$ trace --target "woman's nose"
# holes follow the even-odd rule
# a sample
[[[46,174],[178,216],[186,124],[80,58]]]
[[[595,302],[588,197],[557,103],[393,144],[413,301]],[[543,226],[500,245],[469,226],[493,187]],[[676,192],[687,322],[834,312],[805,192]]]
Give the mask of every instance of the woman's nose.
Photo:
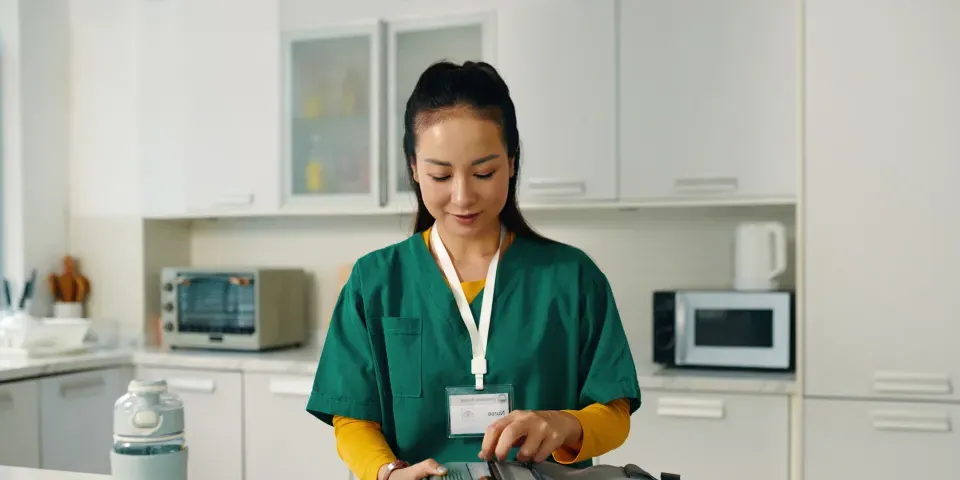
[[[453,188],[451,202],[457,206],[466,207],[472,205],[475,201],[475,194],[472,182],[468,179],[470,178],[461,177],[455,178]]]

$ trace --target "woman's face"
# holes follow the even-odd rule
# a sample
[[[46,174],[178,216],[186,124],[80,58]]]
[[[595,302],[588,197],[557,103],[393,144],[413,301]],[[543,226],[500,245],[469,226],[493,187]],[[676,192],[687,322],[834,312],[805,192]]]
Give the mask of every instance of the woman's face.
[[[499,214],[507,201],[510,178],[514,175],[512,159],[508,158],[498,125],[468,110],[451,112],[440,120],[421,127],[417,133],[416,160],[412,165],[415,182],[419,184],[425,206],[445,233],[460,236],[473,236],[488,232],[499,224]]]

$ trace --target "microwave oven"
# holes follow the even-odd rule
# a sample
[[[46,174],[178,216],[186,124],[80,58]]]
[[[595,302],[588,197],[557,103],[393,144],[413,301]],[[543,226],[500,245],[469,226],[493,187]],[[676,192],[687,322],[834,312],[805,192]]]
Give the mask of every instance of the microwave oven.
[[[653,292],[653,361],[660,365],[677,368],[724,369],[791,372],[795,371],[796,351],[795,293],[789,290],[761,291],[672,290]]]
[[[309,335],[306,316],[307,286],[307,275],[302,269],[289,269],[246,267],[239,268],[168,267],[161,270],[161,323],[163,344],[172,348],[190,348],[258,351],[298,346],[307,342]]]

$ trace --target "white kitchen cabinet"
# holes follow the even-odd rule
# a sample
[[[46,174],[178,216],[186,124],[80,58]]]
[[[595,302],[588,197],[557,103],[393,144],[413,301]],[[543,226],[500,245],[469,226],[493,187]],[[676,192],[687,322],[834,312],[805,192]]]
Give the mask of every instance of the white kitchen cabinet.
[[[728,200],[765,201],[794,201],[796,193],[798,154],[799,44],[800,2],[795,0],[619,0],[619,126],[620,198],[629,201],[705,201]],[[569,93],[592,99],[607,84],[605,79],[591,89]],[[580,163],[591,166],[594,158],[581,154]],[[588,70],[582,76],[589,79],[598,73]],[[592,123],[596,118],[583,117],[581,122]],[[580,119],[579,109],[572,117]]]
[[[276,478],[304,478],[321,476],[334,480],[349,480],[351,473],[338,455],[333,429],[306,411],[306,404],[312,389],[313,376],[260,374],[244,374],[244,428],[245,442],[244,455],[246,480],[272,480]]]
[[[526,0],[521,2],[506,2],[500,7],[498,17],[497,67],[507,84],[516,109],[521,148],[519,197],[521,205],[587,201],[614,201],[617,197],[616,118],[616,33],[615,0],[571,0],[560,2],[545,0]]]
[[[444,12],[433,7],[418,13],[415,9],[402,13],[283,33],[284,91],[282,176],[283,180],[282,210],[318,213],[377,210],[388,206],[411,209],[415,205],[415,198],[409,188],[402,152],[403,116],[407,100],[423,69],[437,61],[493,60],[495,40],[495,14],[491,11]]]
[[[138,1],[137,41],[138,45],[138,71],[137,108],[139,112],[138,141],[138,162],[140,167],[141,197],[141,213],[146,217],[178,217],[186,215],[188,162],[184,134],[189,75],[185,68],[185,52],[187,40],[183,33],[183,0],[166,0],[158,2]]]
[[[140,60],[141,156],[145,215],[153,217],[178,216],[200,216],[235,213],[252,214],[275,212],[279,205],[280,57],[278,14],[280,3],[273,0],[255,0],[244,2],[242,9],[231,0],[164,0],[160,2],[140,2]]]
[[[896,480],[907,478],[952,479],[960,478],[960,431],[960,405],[950,405],[914,402],[902,403],[847,400],[806,399],[804,409],[804,476],[809,479],[826,480],[844,480],[854,478],[878,480]]]
[[[747,477],[768,480],[787,480],[789,476],[788,466],[789,448],[789,401],[787,396],[730,394],[714,394],[673,391],[643,390],[643,405],[631,417],[631,434],[621,447],[601,457],[599,463],[618,465],[633,463],[658,477],[662,471],[679,474],[684,478],[718,480],[740,480]]]
[[[960,201],[956,180],[960,177],[960,54],[960,4],[954,0],[926,0],[906,3],[896,0],[807,0],[806,5],[807,68],[806,81],[805,277],[806,395],[960,401],[960,297],[957,293],[956,271],[960,270],[960,219],[955,210]]]
[[[35,380],[25,380],[0,384],[0,465],[33,468],[40,468],[40,392],[39,383]]]
[[[390,205],[415,209],[416,198],[410,186],[407,170],[408,160],[404,157],[403,146],[404,118],[407,102],[420,76],[427,67],[441,60],[462,63],[466,61],[483,61],[496,65],[496,15],[493,10],[459,15],[436,16],[410,16],[391,18],[387,23],[387,79],[386,83],[387,149],[387,193]]]
[[[283,43],[283,60],[284,64],[283,165],[284,208],[296,207],[297,203],[310,202],[315,209],[345,208],[368,209],[384,206],[386,200],[380,193],[383,135],[383,24],[376,19],[349,25],[331,27],[316,31],[285,33]]]
[[[41,447],[40,466],[44,469],[89,473],[110,474],[109,454],[112,448],[113,410],[115,401],[126,392],[127,385],[132,378],[132,368],[121,367],[40,378],[40,429]]]
[[[189,477],[207,480],[234,480],[243,479],[243,401],[242,374],[234,372],[221,372],[200,370],[139,367],[136,378],[147,379],[161,379],[167,382],[169,391],[176,394],[183,402],[184,410],[185,434],[190,456],[188,470]]]

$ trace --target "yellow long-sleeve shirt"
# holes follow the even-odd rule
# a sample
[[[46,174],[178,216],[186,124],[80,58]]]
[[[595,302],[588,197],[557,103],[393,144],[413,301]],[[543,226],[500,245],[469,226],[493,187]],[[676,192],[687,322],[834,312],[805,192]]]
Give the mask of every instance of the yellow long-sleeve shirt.
[[[553,458],[560,464],[572,464],[602,455],[618,447],[626,440],[630,427],[630,401],[621,397],[606,404],[596,403],[579,410],[565,410],[578,419],[582,428],[581,448],[577,451],[564,447],[553,452]],[[352,472],[362,480],[376,480],[380,467],[395,460],[395,456],[384,436],[379,423],[338,416],[333,417],[338,454]],[[468,302],[472,302],[483,289],[486,280],[462,282],[461,285]],[[428,248],[430,241],[430,229],[422,233]],[[505,241],[502,251],[509,246],[513,239],[512,233]]]

